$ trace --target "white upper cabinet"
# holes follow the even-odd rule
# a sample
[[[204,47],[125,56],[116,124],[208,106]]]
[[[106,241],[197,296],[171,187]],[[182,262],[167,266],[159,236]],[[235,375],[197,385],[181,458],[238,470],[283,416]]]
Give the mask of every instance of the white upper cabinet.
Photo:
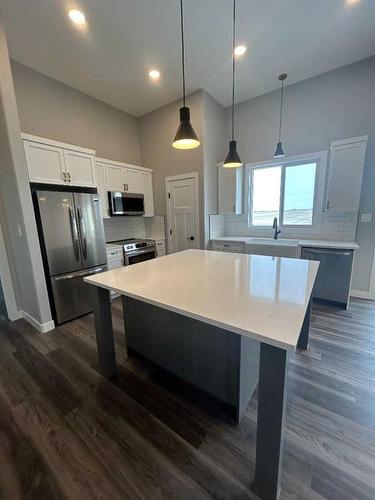
[[[65,184],[66,175],[65,172],[65,165],[63,151],[59,148],[29,141],[24,141],[24,147],[26,159],[30,181],[40,183]]]
[[[150,217],[154,216],[154,205],[153,194],[152,173],[150,172],[140,172],[141,180],[141,191],[144,195],[144,207],[145,211],[144,216],[146,217]]]
[[[108,191],[112,191],[125,192],[125,183],[124,168],[117,166],[106,163],[107,183]]]
[[[142,171],[129,168],[125,168],[124,170],[125,180],[125,191],[131,193],[142,193],[141,180],[141,172]]]
[[[236,214],[241,214],[243,211],[243,167],[233,168],[227,168],[219,166],[218,169],[218,213],[221,214],[229,213]]]
[[[96,162],[96,174],[97,188],[101,203],[102,219],[110,217],[109,211],[108,192],[106,174],[106,165],[100,162]]]
[[[111,160],[101,158],[97,158],[96,161],[97,168],[96,172],[98,187],[98,192],[101,196],[103,211],[103,218],[108,217],[108,191],[115,191],[144,194],[144,202],[145,212],[144,216],[149,217],[154,216],[153,186],[152,183],[152,170]],[[103,180],[105,184],[103,187]]]
[[[91,187],[96,186],[95,171],[95,165],[94,156],[74,151],[64,150],[65,165],[69,183],[73,185]]]
[[[22,134],[25,153],[30,182],[51,184],[85,186],[86,187],[96,187],[94,154],[95,156],[95,151],[39,137],[26,134]]]
[[[338,210],[359,211],[359,206],[366,149],[368,136],[364,136],[331,142],[331,149],[327,195],[327,210]]]

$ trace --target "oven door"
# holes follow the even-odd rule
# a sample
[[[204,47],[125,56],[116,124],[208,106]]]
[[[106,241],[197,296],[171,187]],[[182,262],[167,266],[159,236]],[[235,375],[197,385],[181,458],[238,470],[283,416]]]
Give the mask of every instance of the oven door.
[[[144,215],[144,195],[142,194],[127,193],[121,192],[109,192],[109,200],[110,212],[112,216],[121,215],[121,216],[128,215]]]
[[[156,258],[156,249],[157,248],[153,247],[152,248],[148,248],[143,250],[138,250],[134,252],[129,253],[125,253],[124,260],[124,264],[125,266],[134,264]]]

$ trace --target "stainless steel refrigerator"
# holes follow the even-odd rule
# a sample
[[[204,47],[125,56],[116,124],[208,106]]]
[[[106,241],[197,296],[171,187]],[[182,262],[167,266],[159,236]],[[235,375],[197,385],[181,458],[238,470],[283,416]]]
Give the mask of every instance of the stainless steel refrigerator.
[[[85,314],[92,310],[88,285],[84,283],[83,277],[106,270],[107,261],[103,223],[101,213],[99,196],[95,194],[76,192],[42,191],[37,190],[35,194],[39,213],[39,233],[41,240],[42,253],[44,257],[47,283],[52,301],[52,307],[56,322],[59,324]]]

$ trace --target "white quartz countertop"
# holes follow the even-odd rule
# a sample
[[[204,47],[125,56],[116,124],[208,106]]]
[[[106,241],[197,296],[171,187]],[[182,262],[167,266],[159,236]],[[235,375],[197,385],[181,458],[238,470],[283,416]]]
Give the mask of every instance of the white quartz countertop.
[[[286,244],[290,244],[294,241],[296,246],[307,247],[340,249],[355,250],[359,249],[358,243],[354,242],[340,241],[318,240],[311,240],[285,239]],[[245,244],[264,244],[265,240],[269,240],[269,243],[271,246],[274,242],[273,238],[267,238],[252,236],[254,237],[240,237],[223,236],[219,237],[211,238],[211,241],[226,242],[241,242]],[[277,240],[278,244],[283,243],[283,238],[280,238]]]
[[[182,252],[124,267],[85,278],[86,282],[181,314],[242,335],[285,349],[292,349],[296,347],[318,269],[319,262],[305,260],[198,250],[188,250]]]

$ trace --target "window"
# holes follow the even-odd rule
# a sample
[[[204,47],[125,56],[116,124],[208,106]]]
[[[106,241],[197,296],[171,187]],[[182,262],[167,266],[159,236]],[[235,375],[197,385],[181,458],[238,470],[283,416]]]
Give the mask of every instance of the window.
[[[274,218],[278,218],[280,226],[312,226],[317,208],[314,204],[316,196],[317,161],[309,160],[303,162],[278,164],[251,167],[249,179],[250,184],[249,225],[256,227],[272,226]]]
[[[316,167],[316,163],[307,163],[307,164],[288,166],[285,167],[285,180],[284,199],[283,216],[282,220],[284,225],[312,225],[313,219],[314,198]]]

